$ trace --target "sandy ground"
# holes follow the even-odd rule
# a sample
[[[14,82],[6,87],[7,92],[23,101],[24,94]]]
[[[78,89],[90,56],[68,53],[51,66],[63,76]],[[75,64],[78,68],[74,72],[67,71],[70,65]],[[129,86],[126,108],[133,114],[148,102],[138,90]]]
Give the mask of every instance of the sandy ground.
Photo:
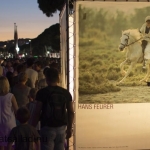
[[[145,84],[136,86],[122,86],[124,85],[119,86],[121,89],[121,91],[117,92],[112,92],[104,94],[96,94],[82,95],[78,96],[80,97],[79,103],[143,103],[150,102],[150,86],[147,86],[146,83]]]
[[[91,150],[93,148],[87,148],[93,146],[106,146],[105,150],[109,149],[116,150],[113,146],[116,146],[118,150],[122,150],[145,149],[150,149],[149,142],[146,140],[150,138],[149,126],[150,126],[149,116],[150,116],[149,106],[150,98],[150,87],[145,82],[140,85],[134,86],[120,85],[121,90],[118,92],[112,92],[104,94],[94,94],[80,95],[79,98],[80,98],[79,103],[88,104],[100,103],[98,104],[110,103],[114,104],[114,109],[106,110],[108,109],[78,109],[76,120],[77,130],[76,129],[77,143],[78,149],[81,149],[80,146],[87,150]],[[117,147],[118,145],[126,146],[122,148]],[[89,127],[84,124],[94,124]],[[92,139],[102,139],[100,140],[94,140]],[[86,140],[81,140],[85,138],[86,136]],[[96,150],[99,147],[95,147]],[[138,141],[137,142],[131,142],[133,141]],[[96,132],[99,131],[101,132]],[[92,145],[91,143],[92,140]],[[73,149],[68,149],[71,150]]]

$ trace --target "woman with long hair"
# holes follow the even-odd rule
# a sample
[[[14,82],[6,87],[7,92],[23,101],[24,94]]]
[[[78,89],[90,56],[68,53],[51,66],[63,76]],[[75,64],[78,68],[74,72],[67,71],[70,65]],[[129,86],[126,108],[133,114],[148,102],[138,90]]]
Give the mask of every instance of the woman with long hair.
[[[17,112],[18,106],[16,100],[13,94],[8,92],[10,91],[10,88],[9,83],[7,78],[3,76],[0,76],[0,140],[1,138],[0,143],[0,150],[6,150],[7,142],[8,142],[7,140],[9,139],[7,139],[10,132],[12,128],[16,126],[15,116],[16,110]]]

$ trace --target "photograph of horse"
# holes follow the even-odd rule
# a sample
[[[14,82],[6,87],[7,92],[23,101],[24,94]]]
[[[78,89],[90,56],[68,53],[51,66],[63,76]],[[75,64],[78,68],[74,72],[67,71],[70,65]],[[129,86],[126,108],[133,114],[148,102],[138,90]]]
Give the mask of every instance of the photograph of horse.
[[[143,38],[138,29],[130,29],[122,32],[122,37],[120,38],[121,42],[119,45],[119,50],[122,51],[126,48],[126,57],[125,61],[123,61],[120,65],[121,70],[122,74],[126,74],[125,75],[122,80],[118,82],[121,83],[122,83],[130,73],[137,63],[141,63],[141,62],[145,61],[147,69],[147,73],[144,78],[140,80],[140,82],[145,81],[146,83],[150,75],[150,43],[149,41],[144,52],[142,51],[142,47],[141,45]],[[129,69],[128,67],[127,73],[124,69],[125,64],[127,63],[130,62]]]
[[[79,15],[78,15],[79,49],[79,93],[79,103],[87,104],[92,103],[139,103],[150,102],[149,94],[150,90],[149,86],[146,85],[149,81],[150,71],[150,43],[149,41],[143,53],[142,45],[142,41],[146,38],[138,31],[145,22],[145,17],[149,15],[150,3],[138,2],[139,3],[129,2],[115,2],[117,3],[109,2],[100,2],[95,4],[80,4],[78,9]],[[143,65],[144,63],[147,69],[143,69]]]

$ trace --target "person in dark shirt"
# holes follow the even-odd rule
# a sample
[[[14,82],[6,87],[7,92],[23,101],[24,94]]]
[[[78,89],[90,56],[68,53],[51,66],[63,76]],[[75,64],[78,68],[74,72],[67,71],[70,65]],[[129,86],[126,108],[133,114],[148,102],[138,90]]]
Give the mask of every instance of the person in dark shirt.
[[[8,144],[7,146],[8,150],[12,150],[12,146],[13,142],[15,142],[15,146],[14,150],[33,150],[34,148],[34,144],[35,142],[36,150],[40,150],[40,137],[36,129],[32,126],[28,124],[28,119],[29,121],[30,115],[29,110],[25,107],[20,107],[17,111],[17,112],[16,116],[20,123],[20,125],[17,125],[19,126],[13,128],[10,133],[7,140],[8,140]]]
[[[37,89],[36,88],[32,88],[29,93],[28,98],[29,98],[29,102],[26,106],[30,112],[30,118],[28,122],[31,126],[33,120],[33,116],[37,102],[35,100],[36,95],[37,91]],[[39,134],[40,132],[39,133],[40,129],[40,121],[37,126],[36,127],[36,128]]]
[[[59,73],[57,69],[53,68],[48,68],[45,73],[46,81],[48,85],[47,87],[41,89],[37,92],[36,99],[37,102],[36,109],[34,116],[34,120],[32,125],[36,126],[40,118],[41,120],[41,137],[42,139],[47,138],[47,141],[45,142],[41,142],[41,149],[44,150],[64,150],[64,148],[65,138],[69,139],[72,135],[72,126],[74,117],[73,102],[72,97],[69,91],[59,86],[58,87],[59,77]],[[57,124],[54,124],[52,120],[50,120],[46,119],[45,110],[46,110],[47,102],[51,99],[47,100],[51,93],[50,91],[57,92],[55,93],[60,93],[64,96],[66,100],[65,105],[66,105],[67,115],[66,113],[67,120],[61,121]]]

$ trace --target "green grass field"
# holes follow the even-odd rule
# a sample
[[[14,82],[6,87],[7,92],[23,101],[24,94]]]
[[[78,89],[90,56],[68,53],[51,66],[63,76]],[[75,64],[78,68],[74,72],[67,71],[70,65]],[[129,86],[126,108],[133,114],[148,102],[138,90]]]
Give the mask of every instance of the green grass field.
[[[91,97],[97,94],[118,93],[125,87],[136,87],[142,85],[138,82],[146,75],[146,71],[142,71],[142,64],[137,64],[125,81],[121,86],[117,86],[117,84],[123,77],[120,71],[120,66],[119,68],[120,63],[126,59],[126,53],[118,51],[118,46],[120,42],[120,38],[123,30],[138,28],[142,25],[143,19],[149,12],[149,7],[139,9],[135,9],[135,14],[126,14],[125,12],[116,10],[114,18],[113,12],[101,8],[98,10],[91,6],[85,7],[84,5],[80,5],[79,8],[79,67],[79,102],[83,102],[84,97]],[[127,70],[130,64],[125,65],[125,70]]]
[[[82,94],[95,94],[102,93],[115,92],[120,91],[120,87],[115,85],[116,84],[112,84],[112,81],[119,82],[123,77],[120,72],[120,66],[119,68],[120,63],[124,61],[126,53],[124,52],[120,52],[118,49],[119,38],[114,45],[114,42],[110,41],[106,42],[98,41],[96,37],[95,36],[95,41],[93,37],[92,38],[82,38],[80,39],[79,52],[79,93]],[[125,81],[124,86],[137,86],[138,84],[137,82],[145,76],[146,72],[143,72],[142,68],[142,64],[137,64],[135,68],[132,71]],[[127,69],[129,65],[128,63],[125,67]]]

